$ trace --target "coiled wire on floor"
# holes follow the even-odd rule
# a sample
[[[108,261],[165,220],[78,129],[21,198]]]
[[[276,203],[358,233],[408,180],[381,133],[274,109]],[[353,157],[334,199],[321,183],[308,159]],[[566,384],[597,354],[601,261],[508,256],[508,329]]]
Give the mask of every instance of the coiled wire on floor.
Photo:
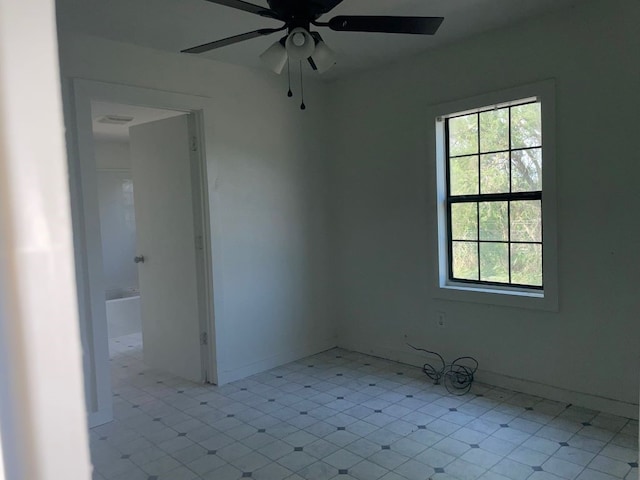
[[[470,356],[457,357],[452,363],[446,363],[443,357],[439,353],[419,348],[407,343],[407,345],[415,350],[424,352],[438,358],[441,364],[438,368],[428,363],[423,364],[422,371],[437,385],[443,383],[448,392],[454,395],[464,395],[470,391],[474,378],[474,375],[478,368],[478,361],[474,358]]]

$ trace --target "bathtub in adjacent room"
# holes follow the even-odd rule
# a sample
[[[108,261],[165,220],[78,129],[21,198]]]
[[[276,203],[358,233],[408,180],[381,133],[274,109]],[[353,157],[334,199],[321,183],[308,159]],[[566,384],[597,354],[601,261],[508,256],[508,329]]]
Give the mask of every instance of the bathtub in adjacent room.
[[[140,296],[138,291],[126,291],[119,292],[114,295],[108,295],[106,302],[106,312],[109,338],[110,339],[141,332]]]

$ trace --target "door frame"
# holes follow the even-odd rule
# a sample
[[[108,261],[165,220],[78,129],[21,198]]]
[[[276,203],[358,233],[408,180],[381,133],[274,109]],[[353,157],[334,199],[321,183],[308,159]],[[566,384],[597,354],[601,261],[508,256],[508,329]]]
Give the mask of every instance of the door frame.
[[[83,353],[88,420],[90,428],[113,420],[113,402],[111,386],[101,240],[97,183],[97,175],[92,124],[91,101],[125,104],[180,111],[194,115],[196,136],[193,166],[197,166],[193,174],[194,182],[194,202],[195,231],[202,233],[202,267],[198,273],[200,321],[200,332],[206,334],[207,344],[201,346],[202,382],[218,383],[213,284],[211,231],[206,150],[213,151],[210,136],[205,135],[204,126],[213,124],[213,101],[208,97],[74,78],[69,86],[74,100],[73,112],[67,112],[72,123],[67,129],[69,152],[70,187],[78,295]]]

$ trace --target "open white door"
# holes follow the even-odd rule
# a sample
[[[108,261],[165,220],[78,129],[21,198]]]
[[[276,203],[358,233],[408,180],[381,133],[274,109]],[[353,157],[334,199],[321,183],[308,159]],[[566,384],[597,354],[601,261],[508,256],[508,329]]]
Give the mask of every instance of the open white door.
[[[201,325],[198,302],[198,274],[195,235],[192,179],[190,122],[187,114],[130,127],[130,145],[136,221],[138,261],[139,281],[140,286],[144,361],[148,366],[196,381],[205,380],[201,355]]]

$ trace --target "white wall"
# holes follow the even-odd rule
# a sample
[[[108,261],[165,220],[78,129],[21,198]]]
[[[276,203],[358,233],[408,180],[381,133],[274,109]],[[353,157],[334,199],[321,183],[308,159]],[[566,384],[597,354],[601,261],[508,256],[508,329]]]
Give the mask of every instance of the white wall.
[[[26,2],[0,0],[0,429],[2,438],[0,478],[49,480],[68,479],[83,480],[91,477],[87,424],[83,409],[81,347],[73,267],[73,251],[68,174],[65,151],[55,23],[55,3],[51,0],[37,0]]]
[[[104,278],[107,299],[118,298],[125,292],[138,289],[138,271],[133,259],[136,254],[136,241],[135,218],[133,199],[133,184],[129,154],[129,145],[126,141],[96,140],[94,145],[96,158],[103,260]]]
[[[640,298],[638,294],[640,255],[640,228],[636,212],[640,209],[638,143],[640,20],[640,3],[632,0],[589,1],[576,8],[442,48],[407,61],[331,84],[331,136],[336,139],[332,160],[332,212],[335,228],[336,301],[338,306],[339,344],[348,348],[416,362],[418,357],[408,355],[404,334],[415,344],[438,350],[449,360],[463,354],[478,357],[482,378],[509,383],[509,377],[528,380],[522,387],[594,406],[604,397],[622,402],[600,406],[637,415],[638,384]],[[429,296],[428,283],[435,265],[429,228],[435,214],[433,173],[427,170],[426,130],[434,126],[425,116],[426,106],[546,79],[556,79],[560,310],[556,313],[438,300]],[[446,312],[448,324],[444,329],[435,327],[436,311]]]
[[[61,68],[64,81],[75,77],[211,97],[217,108],[213,123],[205,125],[205,134],[216,148],[206,152],[207,157],[213,244],[213,265],[218,368],[220,377],[228,381],[335,345],[335,331],[328,290],[328,255],[326,211],[326,158],[323,129],[326,122],[325,86],[310,80],[305,83],[306,111],[299,111],[296,102],[286,97],[286,79],[267,72],[226,65],[187,55],[171,54],[89,37],[68,35],[61,34]],[[71,93],[68,83],[62,95],[67,108],[67,123],[71,125]]]
[[[96,167],[99,170],[131,170],[130,148],[128,138],[119,139],[101,138],[99,135],[95,137],[94,143]]]

